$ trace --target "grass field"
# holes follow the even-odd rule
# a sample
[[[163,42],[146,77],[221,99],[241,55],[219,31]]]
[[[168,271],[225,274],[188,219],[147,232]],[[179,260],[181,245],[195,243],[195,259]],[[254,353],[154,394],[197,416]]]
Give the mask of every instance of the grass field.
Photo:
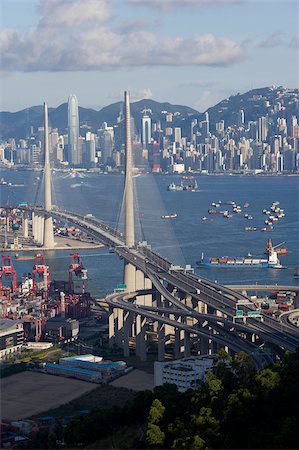
[[[76,414],[81,410],[97,407],[103,408],[115,405],[121,405],[135,396],[134,392],[124,388],[118,388],[108,385],[99,385],[83,381],[40,373],[27,371],[1,379],[1,412],[2,418],[11,419],[19,419],[40,416],[45,414],[59,417]]]

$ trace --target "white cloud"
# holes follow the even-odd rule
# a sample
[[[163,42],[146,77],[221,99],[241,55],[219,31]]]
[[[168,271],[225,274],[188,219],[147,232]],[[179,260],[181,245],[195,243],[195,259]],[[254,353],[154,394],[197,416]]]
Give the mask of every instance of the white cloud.
[[[264,48],[287,47],[296,49],[298,46],[299,38],[295,36],[295,37],[291,38],[287,37],[284,33],[278,31],[272,34],[261,39],[257,44],[258,47],[263,48]]]
[[[158,38],[153,32],[137,29],[128,33],[118,32],[108,27],[111,14],[108,7],[108,0],[44,0],[41,7],[41,19],[35,28],[31,28],[26,34],[22,35],[10,29],[3,30],[0,34],[0,49],[2,56],[2,66],[7,71],[71,71],[108,70],[112,68],[134,66],[191,66],[202,65],[215,66],[219,65],[225,66],[241,60],[245,54],[241,45],[226,37],[216,37],[211,34],[200,35],[196,34],[188,37],[164,38]]]
[[[60,26],[71,26],[78,27],[83,24],[95,22],[100,23],[104,22],[112,16],[106,0],[84,0],[86,1],[78,0],[43,0],[41,7],[41,19],[40,24],[42,27],[47,26],[51,26],[55,27]]]
[[[162,11],[166,11],[174,7],[198,7],[205,6],[237,4],[242,4],[247,3],[248,0],[125,0],[127,4],[134,6],[138,6],[159,8]]]
[[[130,94],[131,100],[136,101],[138,101],[144,99],[149,99],[153,98],[153,94],[150,88],[144,88],[137,91],[131,91]]]

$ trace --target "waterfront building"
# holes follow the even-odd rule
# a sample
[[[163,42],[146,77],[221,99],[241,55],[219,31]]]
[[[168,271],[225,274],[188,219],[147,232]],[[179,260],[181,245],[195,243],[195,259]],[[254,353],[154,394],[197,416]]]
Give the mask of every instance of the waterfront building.
[[[184,392],[190,389],[196,389],[199,381],[204,379],[208,371],[212,368],[214,356],[212,355],[204,355],[203,356],[183,358],[178,360],[162,362],[155,362],[154,369],[154,385],[159,386],[166,383],[175,384],[177,387],[179,392]]]

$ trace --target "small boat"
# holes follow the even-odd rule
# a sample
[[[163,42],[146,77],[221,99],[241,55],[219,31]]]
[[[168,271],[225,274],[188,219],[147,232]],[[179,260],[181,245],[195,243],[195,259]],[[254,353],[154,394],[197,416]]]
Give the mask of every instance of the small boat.
[[[169,184],[167,189],[169,190],[167,191],[181,191],[183,190],[183,186],[181,185],[182,184],[178,185],[173,182]]]
[[[33,260],[38,257],[40,257],[43,255],[39,254],[38,254],[30,256],[20,256],[20,255],[16,253],[15,255],[15,259],[18,260]]]
[[[177,214],[176,213],[174,214],[166,215],[162,215],[161,218],[164,219],[173,219],[177,218]]]
[[[273,231],[273,227],[272,226],[268,226],[263,228],[260,230],[263,232],[272,232]]]
[[[248,208],[249,207],[249,203],[247,202],[245,202],[243,206],[244,208]]]
[[[201,220],[204,221],[210,220],[205,216],[203,216]]]
[[[245,227],[245,231],[255,231],[258,229],[255,227]]]

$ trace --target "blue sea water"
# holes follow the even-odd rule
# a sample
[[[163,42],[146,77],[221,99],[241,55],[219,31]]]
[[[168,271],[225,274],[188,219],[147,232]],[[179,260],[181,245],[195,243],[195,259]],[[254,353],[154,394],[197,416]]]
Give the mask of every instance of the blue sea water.
[[[134,177],[136,194],[136,232],[138,240],[147,240],[156,251],[178,264],[191,264],[194,268],[203,253],[205,257],[243,257],[249,252],[255,257],[263,257],[267,240],[270,236],[275,245],[284,241],[289,250],[288,254],[280,257],[282,264],[288,268],[282,270],[268,269],[237,269],[195,268],[201,275],[224,284],[299,284],[298,280],[293,277],[295,267],[299,267],[299,176],[196,176],[199,187],[199,192],[181,191],[173,192],[167,190],[168,184],[173,181],[179,183],[179,176],[145,174]],[[79,212],[84,214],[91,213],[107,222],[111,226],[122,227],[121,213],[122,209],[123,175],[115,174],[100,175],[92,173],[74,177],[62,172],[54,172],[53,177],[53,203],[62,208]],[[122,279],[122,260],[104,248],[95,250],[82,250],[81,254],[89,275],[89,287],[93,295],[100,297],[113,289]],[[15,184],[25,183],[23,188],[0,186],[1,205],[8,202],[14,205],[22,201],[38,204],[43,204],[42,174],[31,171],[2,170],[1,177]],[[66,279],[70,256],[67,251],[46,252],[46,258],[51,270],[53,278]],[[242,207],[242,213],[233,215],[232,219],[226,219],[221,216],[209,216],[208,211],[212,202],[225,201],[234,201]],[[274,231],[270,233],[261,232],[266,216],[261,212],[264,208],[269,209],[273,201],[280,202],[279,207],[284,209],[286,216],[274,225]],[[16,261],[15,265],[20,275],[31,268],[31,261]],[[175,213],[178,217],[174,220],[161,219],[161,215]],[[258,227],[256,232],[245,232],[245,226]],[[244,213],[252,214],[253,220],[244,219]],[[203,216],[213,217],[213,221],[202,221]],[[248,209],[243,207],[246,202],[250,203]],[[220,209],[231,209],[228,205]]]

